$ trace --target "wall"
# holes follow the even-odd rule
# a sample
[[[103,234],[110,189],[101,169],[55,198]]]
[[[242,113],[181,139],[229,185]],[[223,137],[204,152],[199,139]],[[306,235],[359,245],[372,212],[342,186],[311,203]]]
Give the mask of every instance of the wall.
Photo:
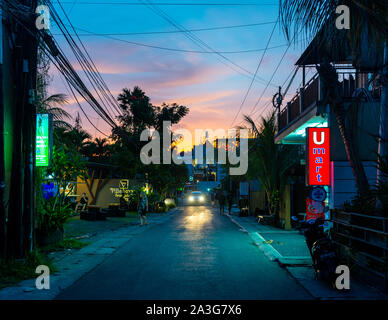
[[[122,190],[129,190],[135,186],[135,182],[127,179],[109,179],[109,180],[100,191],[97,197],[96,204],[98,206],[105,208],[111,203],[119,203],[119,199],[121,195]],[[89,192],[85,182],[78,178],[77,181],[77,186],[76,190],[77,198],[77,202],[84,191],[87,195],[90,203],[92,197]],[[94,193],[96,190],[98,182],[98,179],[96,179],[93,186],[92,192]],[[127,180],[129,185],[126,188],[122,183],[120,186],[120,181]]]
[[[366,175],[370,185],[375,185],[377,180],[376,155],[378,148],[378,141],[373,137],[378,135],[379,126],[380,106],[379,102],[369,102],[367,103],[360,103],[358,111],[356,131],[357,129],[357,135],[356,146],[363,162]],[[347,158],[343,142],[333,112],[330,117],[331,129],[331,155],[334,184],[331,187],[331,196],[329,204],[331,208],[341,208],[344,202],[352,200],[357,195],[357,190],[355,180]]]
[[[348,161],[333,161],[332,167],[334,180],[331,189],[330,208],[341,208],[345,201],[351,201],[357,194],[357,189],[353,173]],[[363,163],[366,174],[370,185],[374,185],[376,183],[377,175],[377,170],[375,162],[369,161],[364,161]]]
[[[378,143],[374,136],[378,136],[379,132],[379,127],[380,105],[378,102],[370,102],[366,103],[360,103],[357,119],[357,124],[356,128],[357,132],[357,142],[356,144],[362,161],[372,161],[376,159],[376,153],[378,149]],[[331,161],[347,161],[347,158],[342,138],[335,119],[335,114],[331,111],[330,120],[330,125]]]
[[[265,194],[264,190],[262,190],[259,180],[253,180],[249,182],[249,202],[250,214],[254,216],[256,209],[257,208],[261,210],[265,210],[265,204],[266,206],[265,198]]]
[[[291,187],[289,184],[285,186],[281,199],[279,217],[285,229],[290,229],[291,227]]]

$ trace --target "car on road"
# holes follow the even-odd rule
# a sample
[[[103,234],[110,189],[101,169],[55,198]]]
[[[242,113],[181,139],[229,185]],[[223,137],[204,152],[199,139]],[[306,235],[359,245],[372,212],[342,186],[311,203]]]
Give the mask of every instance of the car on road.
[[[187,200],[187,204],[190,205],[204,205],[206,202],[206,197],[204,193],[200,191],[192,191],[188,196]]]

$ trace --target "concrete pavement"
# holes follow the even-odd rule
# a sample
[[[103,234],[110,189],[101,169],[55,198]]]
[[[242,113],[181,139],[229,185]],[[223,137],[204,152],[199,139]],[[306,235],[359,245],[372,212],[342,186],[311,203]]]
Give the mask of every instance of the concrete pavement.
[[[57,295],[56,299],[310,299],[311,297],[303,287],[285,270],[275,263],[270,262],[246,234],[240,230],[225,216],[219,216],[210,207],[186,207],[179,214],[175,214],[168,222],[152,226],[130,239],[89,272],[83,275],[80,279]]]
[[[370,300],[387,300],[388,296],[379,290],[369,285],[351,277],[351,281],[350,290],[336,290],[332,288],[324,281],[318,281],[315,277],[315,272],[312,266],[312,260],[303,235],[294,230],[283,230],[266,225],[258,224],[255,217],[239,217],[237,213],[236,215],[228,216],[238,227],[246,232],[270,261],[276,261],[286,269],[315,299],[336,300],[351,300],[355,299]]]

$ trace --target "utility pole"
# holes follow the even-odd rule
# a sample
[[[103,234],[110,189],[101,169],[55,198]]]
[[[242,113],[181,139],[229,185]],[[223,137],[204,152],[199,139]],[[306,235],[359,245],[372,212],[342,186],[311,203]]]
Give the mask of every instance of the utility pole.
[[[273,97],[272,102],[273,106],[277,111],[277,130],[279,133],[280,123],[280,109],[282,104],[283,98],[282,94],[281,93],[281,88],[280,85],[278,91]]]
[[[37,30],[35,26],[35,12],[37,0],[24,0],[18,2],[28,9],[27,22],[27,26],[30,31],[25,30],[24,26],[13,20],[16,34],[15,40],[16,46],[13,53],[15,57],[15,76],[14,107],[12,120],[13,124],[13,141],[12,164],[8,213],[7,232],[7,249],[10,257],[23,257],[32,249],[33,234],[35,187],[34,178],[35,168],[34,162],[35,134],[36,126],[35,122],[36,116],[36,109],[31,95],[34,95],[36,87],[37,57]]]
[[[6,224],[5,197],[5,186],[6,188],[5,179],[5,150],[4,137],[5,133],[4,120],[4,114],[5,110],[4,106],[3,87],[3,25],[3,21],[0,21],[0,257],[6,257]],[[4,17],[4,13],[2,10],[3,1],[0,0],[0,8],[1,16]]]

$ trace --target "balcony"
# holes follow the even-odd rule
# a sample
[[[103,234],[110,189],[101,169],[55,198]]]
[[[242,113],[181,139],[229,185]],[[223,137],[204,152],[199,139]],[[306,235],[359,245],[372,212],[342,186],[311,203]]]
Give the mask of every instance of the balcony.
[[[318,74],[315,74],[307,83],[287,104],[279,113],[279,135],[299,119],[310,112],[316,107],[318,102],[322,100],[321,80]],[[352,98],[357,90],[364,88],[368,85],[368,74],[345,71],[337,71],[341,87],[342,97],[346,100]],[[380,89],[376,89],[371,84],[368,88],[368,92],[371,98],[375,100],[379,100],[381,94]]]

